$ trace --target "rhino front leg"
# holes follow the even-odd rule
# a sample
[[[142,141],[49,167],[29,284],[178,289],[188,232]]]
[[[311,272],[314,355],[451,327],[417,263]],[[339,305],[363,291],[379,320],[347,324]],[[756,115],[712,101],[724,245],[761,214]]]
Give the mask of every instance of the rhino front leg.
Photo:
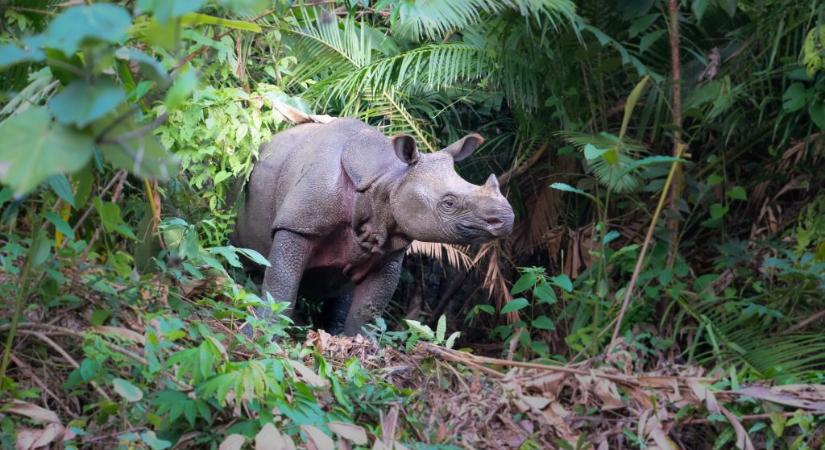
[[[284,314],[291,317],[294,310],[297,295],[301,279],[311,251],[311,241],[306,237],[288,230],[280,230],[275,233],[268,257],[270,267],[266,268],[262,287],[263,291],[269,293],[275,301],[290,302],[289,307]],[[261,307],[256,311],[261,318],[268,319],[271,314],[271,310]]]
[[[403,250],[396,253],[379,269],[371,273],[354,288],[352,303],[342,332],[346,335],[356,335],[365,324],[382,314],[387,304],[395,291],[400,275],[404,254]]]

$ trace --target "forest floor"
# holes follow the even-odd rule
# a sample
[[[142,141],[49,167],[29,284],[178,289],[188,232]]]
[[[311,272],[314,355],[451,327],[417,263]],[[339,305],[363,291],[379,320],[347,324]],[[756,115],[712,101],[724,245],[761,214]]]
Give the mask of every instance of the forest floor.
[[[634,349],[620,342],[609,355],[565,365],[556,365],[479,356],[469,348],[456,350],[422,341],[406,352],[401,346],[381,346],[373,339],[361,336],[332,336],[323,331],[309,331],[304,342],[282,342],[282,348],[292,347],[294,352],[280,350],[283,360],[297,360],[295,378],[310,386],[321,409],[334,410],[339,399],[327,374],[343,370],[355,359],[375,378],[397,387],[407,395],[380,412],[379,417],[357,412],[352,416],[357,428],[370,430],[372,448],[396,449],[413,448],[522,449],[539,448],[645,448],[674,449],[708,448],[709,428],[731,429],[731,442],[741,449],[763,448],[764,443],[752,441],[748,431],[755,421],[780,420],[825,412],[825,385],[739,385],[724,373],[707,374],[701,367],[679,365],[667,357],[655,363],[656,370],[639,370],[643,360]],[[38,448],[64,440],[81,439],[79,448],[110,448],[141,427],[131,425],[126,415],[111,415],[80,439],[72,426],[94,406],[93,398],[115,399],[129,394],[94,381],[69,387],[72,370],[85,370],[80,343],[98,345],[131,362],[130,370],[114,367],[124,379],[151,366],[146,331],[156,326],[138,306],[117,311],[111,325],[94,325],[103,301],[85,285],[74,283],[72,290],[87,300],[83,305],[53,308],[30,304],[18,329],[9,372],[20,390],[31,389],[30,399],[6,405],[5,413],[25,421],[18,423],[16,445],[18,449]],[[205,308],[185,319],[185,328],[204,326],[225,336],[238,336],[239,321],[214,319]],[[215,416],[211,431],[225,429],[250,413],[245,399]],[[227,345],[226,356],[232,362],[264,357],[248,347]],[[195,428],[179,438],[173,448],[202,448],[195,437],[207,431]],[[168,286],[156,285],[144,292],[158,297],[146,299],[165,305]],[[200,391],[187,385],[176,367],[164,375],[192,394]],[[753,404],[761,405],[760,414],[742,414]],[[191,295],[202,294],[202,286],[187,286]],[[338,448],[352,448],[342,433]],[[317,441],[306,448],[325,448]],[[427,444],[400,444],[402,440]]]

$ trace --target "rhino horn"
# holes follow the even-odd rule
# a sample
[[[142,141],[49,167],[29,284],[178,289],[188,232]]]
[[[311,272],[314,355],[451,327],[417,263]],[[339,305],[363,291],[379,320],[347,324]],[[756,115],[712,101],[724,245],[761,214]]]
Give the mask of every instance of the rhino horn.
[[[499,183],[495,174],[490,174],[483,186],[483,188],[489,191],[500,193],[500,187]]]

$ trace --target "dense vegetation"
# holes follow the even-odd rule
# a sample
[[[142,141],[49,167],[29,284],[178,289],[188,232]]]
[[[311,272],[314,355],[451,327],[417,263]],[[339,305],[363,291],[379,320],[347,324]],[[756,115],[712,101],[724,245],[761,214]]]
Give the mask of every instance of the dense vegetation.
[[[139,0],[118,2],[0,1],[0,339],[0,442],[8,448],[242,448],[429,448],[825,448],[825,138],[825,5],[815,0],[305,0]],[[268,299],[241,269],[243,258],[266,262],[260,254],[228,245],[236,186],[249,174],[260,143],[314,114],[358,117],[390,135],[407,132],[425,151],[434,151],[472,130],[487,140],[458,170],[476,184],[493,171],[517,212],[516,231],[506,240],[468,248],[415,242],[409,250],[402,281],[388,313],[357,338],[335,337],[291,325],[285,316],[269,324],[254,317],[254,306],[285,307]],[[255,325],[254,340],[237,331],[246,321]]]

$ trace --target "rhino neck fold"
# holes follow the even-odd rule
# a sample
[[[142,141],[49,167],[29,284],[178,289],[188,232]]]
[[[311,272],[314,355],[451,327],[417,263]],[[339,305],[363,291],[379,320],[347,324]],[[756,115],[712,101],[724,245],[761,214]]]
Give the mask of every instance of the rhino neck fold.
[[[355,200],[353,205],[352,226],[355,241],[363,249],[374,254],[388,254],[406,248],[411,243],[411,239],[401,234],[393,215],[390,201],[394,183],[379,179],[363,191],[355,193]]]

